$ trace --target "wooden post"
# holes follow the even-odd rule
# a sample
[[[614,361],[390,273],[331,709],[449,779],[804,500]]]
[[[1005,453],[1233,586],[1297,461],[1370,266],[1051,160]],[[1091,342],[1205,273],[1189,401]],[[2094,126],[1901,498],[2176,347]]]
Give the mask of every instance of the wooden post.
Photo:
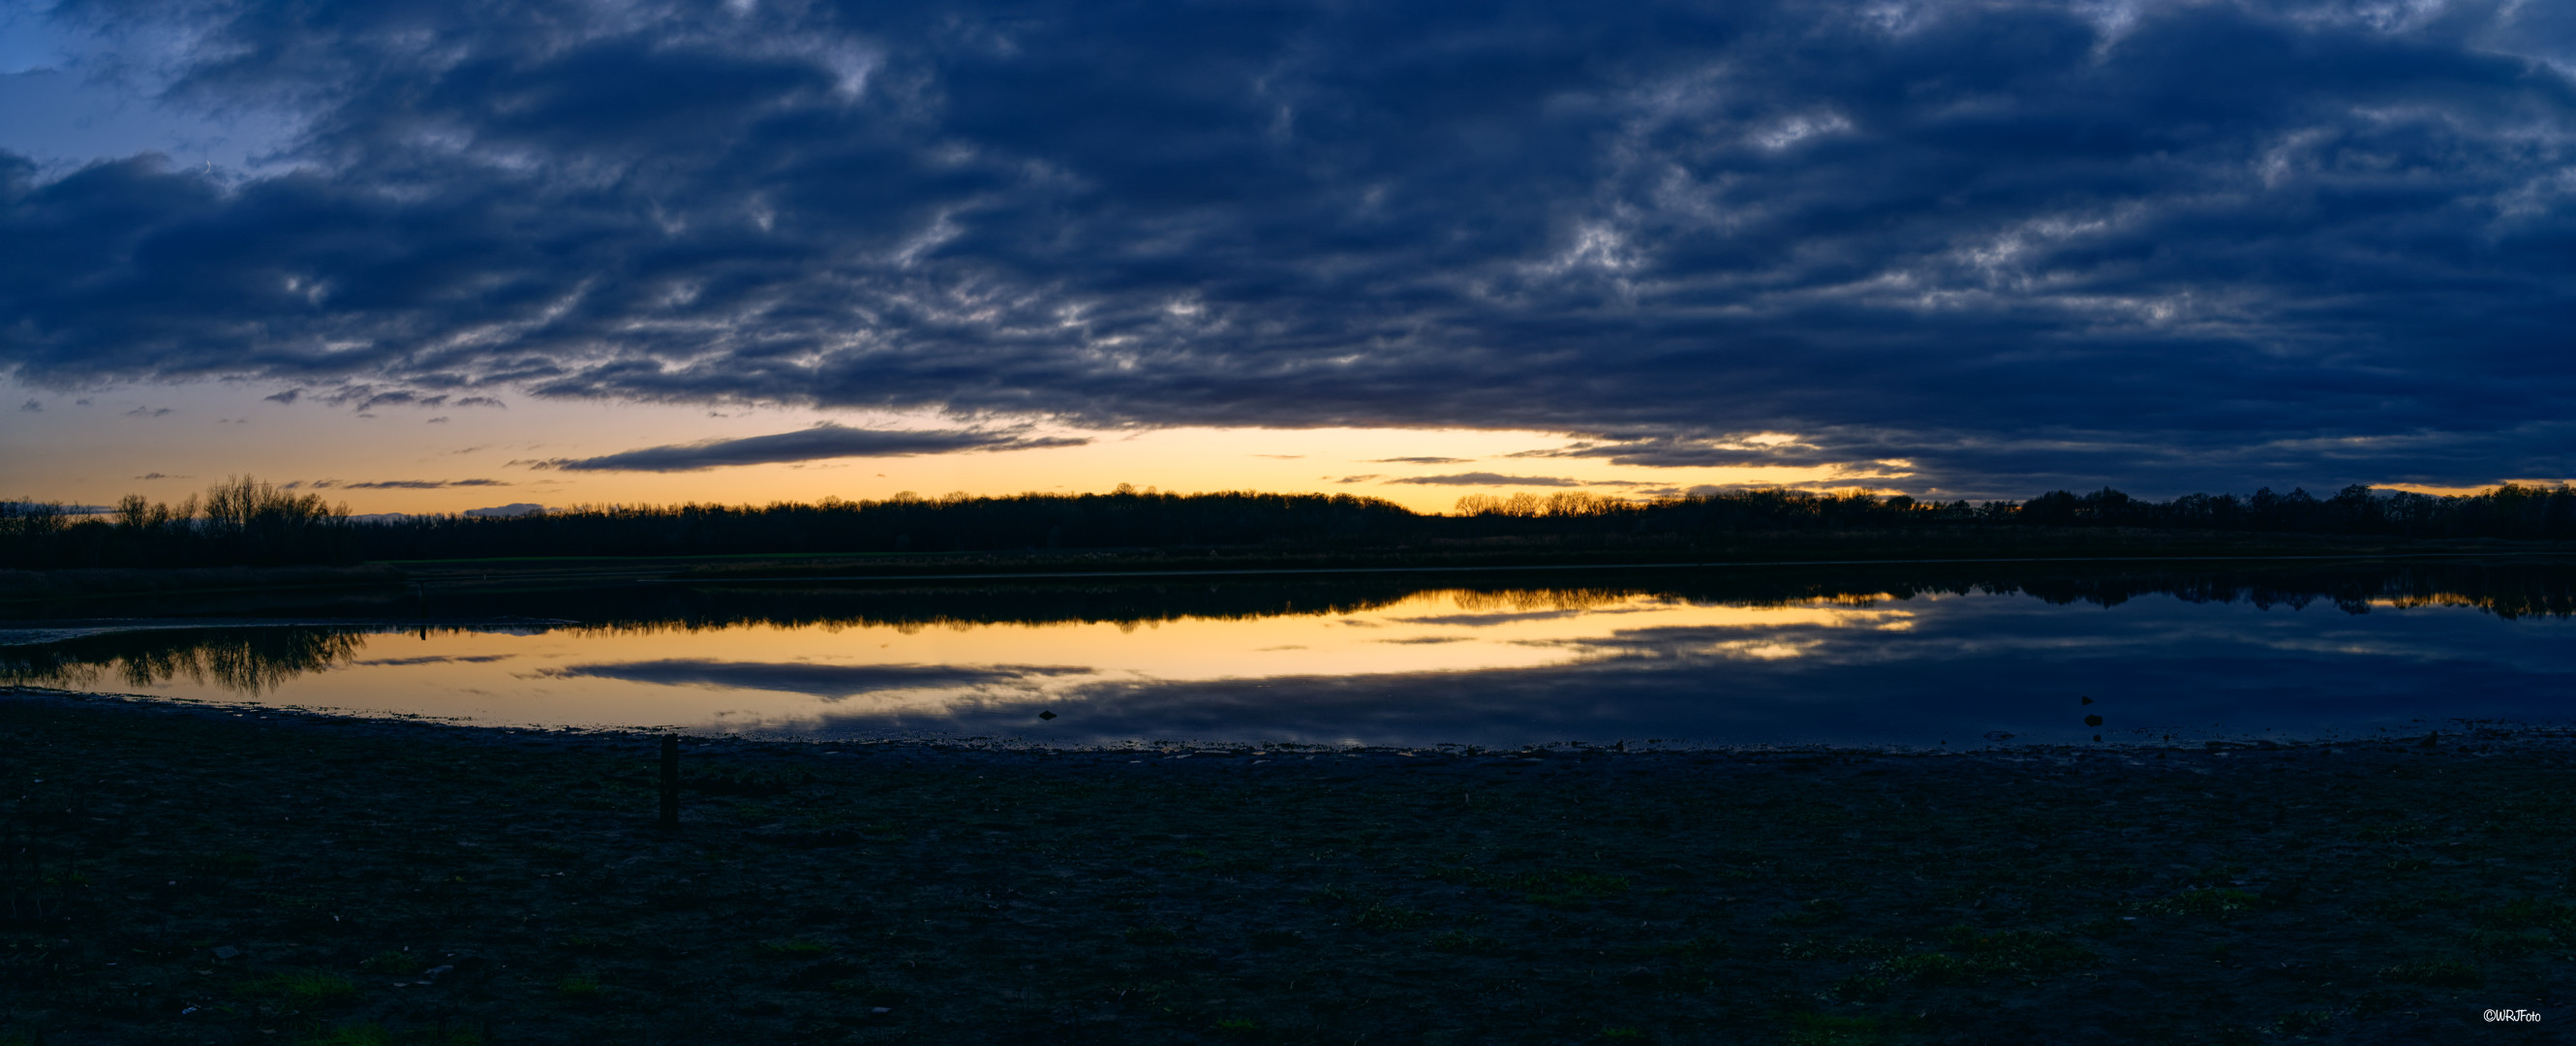
[[[678,764],[679,740],[676,734],[665,734],[661,741],[660,756],[660,794],[659,827],[665,829],[676,829],[679,825],[679,769]]]

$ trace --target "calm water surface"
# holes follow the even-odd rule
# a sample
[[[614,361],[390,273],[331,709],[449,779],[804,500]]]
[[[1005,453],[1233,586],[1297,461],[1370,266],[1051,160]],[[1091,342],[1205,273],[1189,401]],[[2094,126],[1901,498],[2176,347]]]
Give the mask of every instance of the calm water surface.
[[[0,678],[43,685],[214,701],[440,717],[491,725],[627,726],[818,737],[969,736],[1081,745],[1167,740],[1510,746],[1557,741],[1921,746],[2354,736],[2480,719],[2557,725],[2576,715],[2576,631],[2566,567],[2491,564],[2249,573],[1655,577],[1616,574],[1537,586],[1399,580],[781,590],[627,586],[610,589],[351,597],[320,605],[168,605],[0,622]]]

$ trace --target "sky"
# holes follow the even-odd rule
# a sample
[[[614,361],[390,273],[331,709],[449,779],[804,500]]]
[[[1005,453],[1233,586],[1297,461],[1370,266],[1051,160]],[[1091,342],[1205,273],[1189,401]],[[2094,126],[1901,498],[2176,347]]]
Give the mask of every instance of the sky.
[[[2448,491],[2576,473],[2576,7],[2528,0],[1972,0],[1580,5],[963,3],[0,0],[0,495],[92,504],[132,492],[172,500],[236,472],[323,492],[361,512],[1157,487],[1353,492],[1438,511],[1465,494],[1575,489],[1634,498],[1745,484],[1863,489],[1978,500],[2111,485],[2147,496],[2360,484]]]

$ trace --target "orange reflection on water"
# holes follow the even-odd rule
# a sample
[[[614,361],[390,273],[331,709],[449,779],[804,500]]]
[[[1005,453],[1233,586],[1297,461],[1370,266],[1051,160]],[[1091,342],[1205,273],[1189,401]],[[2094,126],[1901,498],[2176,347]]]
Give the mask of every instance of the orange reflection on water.
[[[1670,630],[1719,630],[1738,637],[1693,646],[1703,656],[1770,660],[1803,656],[1820,644],[1812,629],[1906,629],[1914,612],[1848,598],[1770,606],[1712,605],[1614,590],[1556,589],[1491,592],[1434,589],[1347,614],[1012,624],[559,628],[513,632],[450,630],[349,636],[324,655],[279,673],[150,672],[125,664],[94,666],[144,694],[425,716],[492,724],[790,730],[833,713],[935,718],[972,708],[1036,704],[1093,685],[1524,669],[1627,656],[1620,637]],[[257,678],[256,694],[227,682]]]

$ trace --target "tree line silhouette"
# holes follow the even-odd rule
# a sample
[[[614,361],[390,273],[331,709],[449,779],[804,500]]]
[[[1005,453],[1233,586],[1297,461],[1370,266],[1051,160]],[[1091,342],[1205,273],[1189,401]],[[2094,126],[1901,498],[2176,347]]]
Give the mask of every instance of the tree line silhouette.
[[[1631,501],[1583,492],[1464,496],[1448,514],[1419,514],[1385,499],[1348,495],[1235,492],[1176,494],[1121,488],[1108,493],[922,497],[738,505],[589,505],[504,518],[438,514],[361,521],[315,494],[294,494],[248,477],[234,477],[174,506],[130,494],[105,512],[30,501],[0,502],[0,567],[20,569],[197,567],[510,557],[1002,552],[1125,549],[1404,549],[1460,542],[1648,536],[1685,543],[1733,534],[1833,531],[1926,532],[2036,527],[2539,540],[2576,539],[2576,489],[2512,484],[2470,495],[2430,495],[2349,485],[2329,498],[2261,489],[2249,496],[2193,494],[2156,502],[2109,488],[2081,495],[2060,489],[2023,502],[1919,501],[1907,495],[1755,489]]]

